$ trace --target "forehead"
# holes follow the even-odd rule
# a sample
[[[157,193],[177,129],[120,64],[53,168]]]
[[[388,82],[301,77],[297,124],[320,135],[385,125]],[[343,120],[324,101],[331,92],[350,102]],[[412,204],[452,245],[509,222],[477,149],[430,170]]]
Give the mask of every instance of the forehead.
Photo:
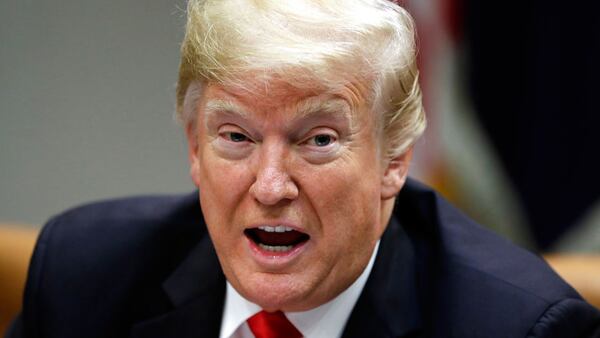
[[[221,112],[225,111],[234,113],[238,115],[257,114],[288,113],[283,115],[302,117],[318,114],[342,114],[353,120],[368,116],[368,107],[366,87],[360,83],[349,82],[329,88],[317,82],[300,86],[276,78],[268,81],[258,81],[251,79],[233,84],[207,83],[204,89],[201,102],[206,113]]]

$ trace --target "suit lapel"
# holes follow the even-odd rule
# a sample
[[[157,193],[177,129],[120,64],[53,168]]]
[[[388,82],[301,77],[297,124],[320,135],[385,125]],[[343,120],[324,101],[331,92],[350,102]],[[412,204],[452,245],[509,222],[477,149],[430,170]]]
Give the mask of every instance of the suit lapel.
[[[343,338],[364,337],[399,337],[418,336],[421,322],[417,285],[417,273],[414,247],[398,221],[393,216],[381,240],[379,251],[372,271],[367,282],[347,323],[343,334]]]
[[[163,288],[174,307],[171,311],[156,317],[138,323],[133,326],[131,333],[132,338],[153,338],[176,337],[180,338],[197,337],[218,337],[220,328],[225,294],[225,278],[220,267],[215,251],[208,235],[206,235],[191,252],[183,262],[163,284]]]

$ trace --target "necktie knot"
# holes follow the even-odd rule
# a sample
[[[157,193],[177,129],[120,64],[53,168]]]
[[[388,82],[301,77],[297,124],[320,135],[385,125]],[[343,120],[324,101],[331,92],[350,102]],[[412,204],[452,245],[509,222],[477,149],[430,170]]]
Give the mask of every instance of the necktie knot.
[[[272,312],[261,311],[248,319],[247,322],[252,332],[256,338],[300,338],[303,336],[286,317],[282,311]]]

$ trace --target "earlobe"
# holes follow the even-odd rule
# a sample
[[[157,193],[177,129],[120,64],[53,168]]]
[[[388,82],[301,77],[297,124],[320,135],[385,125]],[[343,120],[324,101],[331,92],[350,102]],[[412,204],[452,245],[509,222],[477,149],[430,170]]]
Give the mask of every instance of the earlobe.
[[[192,180],[197,187],[199,186],[200,178],[199,180],[200,174],[199,168],[200,164],[198,154],[198,144],[197,133],[195,123],[189,121],[186,125],[186,135],[188,146],[188,158],[190,165],[190,176]]]
[[[390,199],[397,195],[403,186],[407,178],[410,161],[412,157],[412,147],[402,154],[392,159],[388,162],[387,167],[384,172],[382,178],[381,196],[382,200]]]

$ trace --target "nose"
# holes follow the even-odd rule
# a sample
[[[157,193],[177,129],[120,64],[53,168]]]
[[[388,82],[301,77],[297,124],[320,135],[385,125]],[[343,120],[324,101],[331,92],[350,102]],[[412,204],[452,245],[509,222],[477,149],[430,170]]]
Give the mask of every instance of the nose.
[[[250,194],[260,203],[266,205],[275,205],[284,200],[294,200],[298,195],[298,188],[288,171],[286,151],[284,147],[277,145],[270,145],[264,142],[258,159],[256,177],[250,188]]]

